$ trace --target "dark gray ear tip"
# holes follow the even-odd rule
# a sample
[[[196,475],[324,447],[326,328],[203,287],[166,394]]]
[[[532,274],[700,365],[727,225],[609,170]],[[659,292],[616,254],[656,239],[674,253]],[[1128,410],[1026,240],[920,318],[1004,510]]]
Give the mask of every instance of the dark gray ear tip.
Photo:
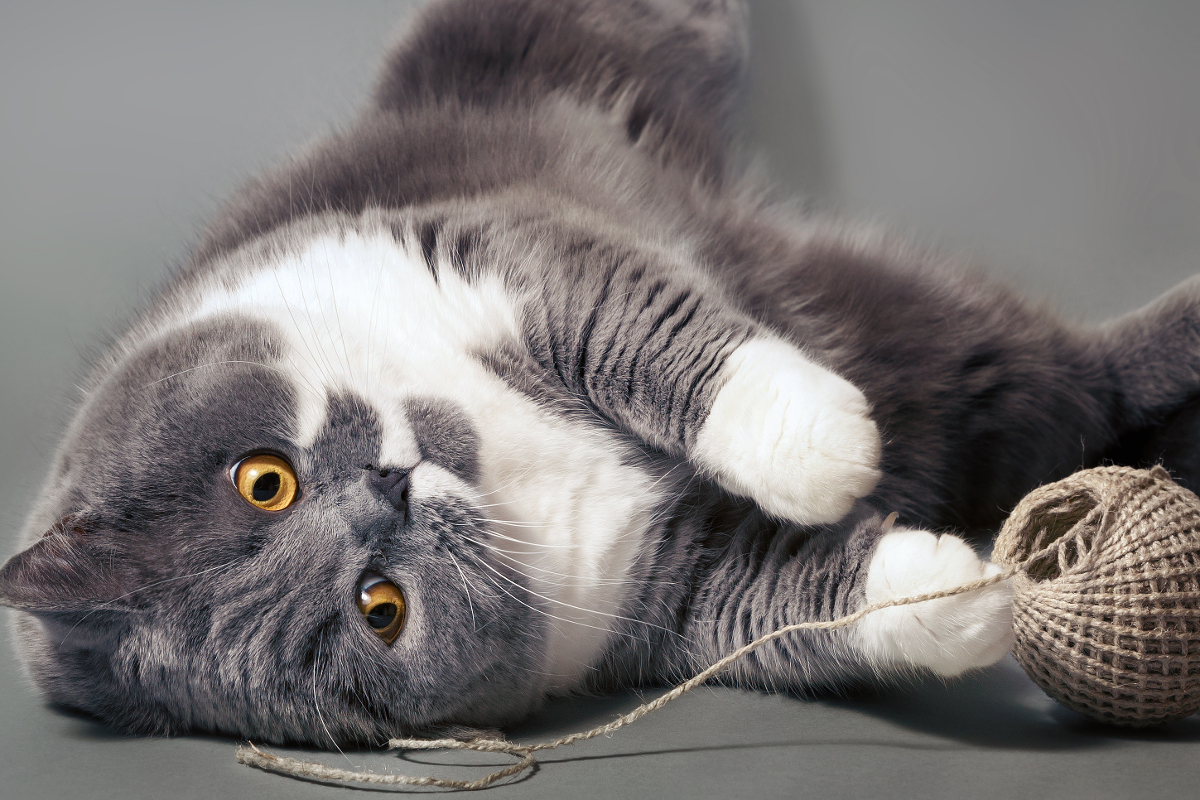
[[[127,596],[127,575],[120,562],[96,546],[96,540],[103,535],[96,520],[82,514],[65,516],[49,528],[38,542],[11,557],[0,570],[0,604],[21,610],[52,612],[94,610]]]
[[[22,608],[19,598],[12,583],[7,574],[8,569],[12,562],[12,558],[2,567],[0,567],[0,606],[18,609]]]
[[[29,552],[39,545],[33,547],[11,556],[0,570],[0,604],[16,609],[29,610],[39,608],[42,604],[35,601],[29,590],[32,576],[29,561]]]

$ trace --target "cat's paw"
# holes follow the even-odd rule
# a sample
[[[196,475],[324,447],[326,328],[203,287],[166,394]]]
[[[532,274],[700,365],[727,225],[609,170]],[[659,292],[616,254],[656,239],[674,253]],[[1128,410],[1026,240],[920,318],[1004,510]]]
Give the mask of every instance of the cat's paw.
[[[910,665],[925,668],[946,677],[997,662],[1010,648],[1012,641],[1011,587],[1006,581],[961,595],[875,611],[857,622],[852,630],[859,648],[871,662],[881,667]],[[956,536],[934,534],[917,530],[897,529],[881,537],[868,568],[865,605],[952,588],[999,573],[1000,567],[980,559],[969,545]]]
[[[739,346],[723,367],[728,378],[714,402],[693,449],[692,460],[715,475],[719,483],[732,492],[752,498],[769,514],[807,524],[832,523],[847,515],[856,500],[872,492],[879,478],[880,438],[864,395],[845,379],[803,357],[794,347],[777,340],[756,339]]]

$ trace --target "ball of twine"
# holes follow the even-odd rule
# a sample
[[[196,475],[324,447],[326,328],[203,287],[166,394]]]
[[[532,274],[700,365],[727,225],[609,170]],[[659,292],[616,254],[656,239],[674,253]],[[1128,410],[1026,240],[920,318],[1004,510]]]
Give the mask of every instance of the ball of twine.
[[[1014,655],[1030,677],[1051,697],[1083,714],[1108,723],[1131,726],[1152,725],[1186,717],[1200,710],[1200,497],[1174,483],[1161,466],[1148,471],[1121,467],[1103,467],[1083,471],[1030,493],[1016,507],[997,537],[993,560],[1018,570],[1013,577]]]

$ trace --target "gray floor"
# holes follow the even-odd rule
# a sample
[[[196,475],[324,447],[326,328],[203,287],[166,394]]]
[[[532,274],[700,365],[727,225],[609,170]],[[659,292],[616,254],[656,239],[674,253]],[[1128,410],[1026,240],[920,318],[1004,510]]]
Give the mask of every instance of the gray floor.
[[[754,4],[755,81],[747,109],[747,132],[781,182],[855,215],[878,215],[929,240],[973,254],[989,272],[1077,320],[1095,321],[1135,307],[1200,269],[1200,3],[968,2],[961,0],[841,0]],[[410,3],[329,4],[214,2],[202,4],[41,2],[0,6],[0,370],[0,555],[7,555],[71,404],[82,358],[185,250],[197,226],[244,177],[347,117],[366,95],[375,65]],[[878,797],[1192,797],[1200,774],[1200,722],[1195,718],[1149,733],[1123,733],[1091,725],[1050,702],[1009,662],[947,687],[935,682],[882,696],[816,702],[705,688],[616,735],[547,754],[537,775],[494,791],[497,796]],[[0,797],[327,797],[343,790],[285,780],[236,765],[233,741],[208,738],[142,740],[117,737],[87,721],[44,708],[30,690],[5,641],[0,654]],[[625,697],[557,705],[517,735],[533,741],[603,722],[638,702]],[[324,761],[399,772],[429,768],[379,753],[331,754]]]

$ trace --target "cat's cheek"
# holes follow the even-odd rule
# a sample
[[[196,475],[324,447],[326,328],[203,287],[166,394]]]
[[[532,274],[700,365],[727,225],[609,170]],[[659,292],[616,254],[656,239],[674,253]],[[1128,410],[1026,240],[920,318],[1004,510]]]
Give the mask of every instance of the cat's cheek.
[[[846,380],[804,357],[796,348],[782,341],[762,338],[746,342],[731,354],[722,368],[726,378],[701,429],[691,453],[692,460],[731,492],[752,498],[769,514],[806,524],[835,523],[847,514],[856,500],[872,492],[879,479],[880,437],[864,394]]]
[[[971,592],[946,598],[876,611],[857,622],[850,632],[856,646],[872,665],[884,671],[917,667],[948,677],[995,663],[1012,647],[1012,589],[1006,581]],[[897,529],[882,536],[869,564],[863,606],[950,588],[999,573],[1000,567],[979,558],[968,544],[954,535],[937,535],[920,530]]]

